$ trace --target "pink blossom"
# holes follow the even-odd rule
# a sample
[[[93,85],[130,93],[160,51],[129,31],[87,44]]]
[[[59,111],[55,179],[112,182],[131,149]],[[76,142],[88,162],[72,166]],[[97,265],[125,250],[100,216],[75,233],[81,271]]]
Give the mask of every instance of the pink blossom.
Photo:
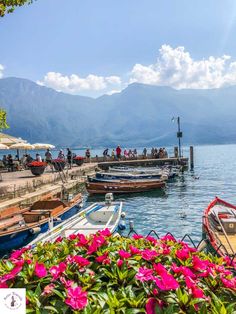
[[[187,277],[186,276],[185,280],[187,288],[190,289],[191,292],[194,298],[205,298],[205,296],[203,292],[192,279],[193,278]]]
[[[187,267],[183,266],[177,267],[175,263],[174,262],[171,268],[175,273],[181,273],[185,276],[187,276],[194,279],[195,277],[196,279],[196,275]]]
[[[157,239],[151,236],[147,236],[146,239],[146,240],[150,242],[154,245],[158,242]]]
[[[158,253],[154,250],[147,249],[143,250],[141,254],[143,259],[147,260],[148,261],[152,260],[153,259],[157,256],[158,256]]]
[[[49,271],[55,281],[59,276],[60,276],[61,272],[58,266],[52,266],[49,270]]]
[[[167,271],[165,267],[160,263],[156,264],[154,264],[153,267],[157,274],[161,276],[164,274],[167,274]]]
[[[59,238],[58,236],[54,242],[57,243],[63,242],[62,241],[63,239],[60,235]]]
[[[40,263],[36,262],[35,269],[35,275],[40,278],[42,278],[46,276],[47,274],[47,270],[44,264],[42,263]]]
[[[140,239],[145,238],[141,235],[135,234],[133,235],[133,239],[137,240]]]
[[[64,285],[66,289],[71,288],[74,284],[75,283],[71,280],[67,280],[63,277],[61,275],[60,280],[63,285]]]
[[[236,290],[236,277],[229,279],[227,279],[222,276],[221,279],[222,282],[225,287],[231,289]]]
[[[92,243],[88,248],[87,254],[92,254],[98,250],[98,248],[100,248],[106,241],[104,237],[102,236],[97,236],[95,235],[93,239]]]
[[[117,262],[117,265],[120,269],[123,264],[123,260],[119,259]]]
[[[73,240],[77,238],[77,235],[73,234],[70,234],[68,238],[70,239],[68,240]]]
[[[161,279],[154,277],[153,279],[158,287],[160,289],[165,291],[172,290],[176,290],[179,286],[179,284],[173,276],[167,273],[162,273],[161,278]]]
[[[134,246],[130,245],[129,248],[131,252],[132,255],[139,254],[141,251],[137,248]]]
[[[30,248],[25,247],[19,250],[17,250],[12,253],[11,252],[10,260],[13,259],[19,259],[17,258],[22,257],[20,256]]]
[[[135,277],[137,279],[142,282],[152,280],[153,278],[153,270],[148,268],[142,267],[140,267],[138,272]]]
[[[78,234],[77,237],[79,240],[76,244],[76,246],[86,246],[88,243],[89,242],[83,234]]]
[[[22,270],[22,266],[15,266],[11,271],[10,273],[6,274],[0,278],[0,282],[3,283],[8,280],[14,279],[17,274]]]
[[[119,250],[118,252],[119,256],[123,259],[126,259],[131,257],[131,254],[128,252],[124,250]]]
[[[98,232],[99,234],[100,235],[106,237],[110,237],[111,235],[111,233],[109,229],[107,228]]]
[[[0,280],[0,288],[8,288],[8,284],[7,286],[6,282],[1,282]]]
[[[46,295],[47,295],[51,294],[53,290],[55,287],[56,286],[52,283],[44,287],[43,293],[41,294]]]
[[[176,251],[176,255],[179,259],[184,261],[185,260],[189,258],[190,256],[189,249],[185,247],[184,247],[181,249]]]
[[[209,262],[208,260],[202,260],[198,257],[197,256],[193,256],[193,260],[192,258],[193,264],[193,268],[196,270],[200,271],[202,270],[206,270],[207,266],[208,268]]]
[[[90,261],[88,259],[84,258],[81,256],[74,256],[73,259],[73,261],[79,265],[81,267],[82,267],[86,266],[90,264]]]
[[[106,264],[110,264],[111,262],[111,261],[108,257],[108,252],[106,252],[106,253],[100,256],[96,257],[96,258],[95,260],[99,263]]]
[[[167,245],[162,245],[162,246],[159,252],[160,253],[164,255],[169,255],[171,251],[170,247],[166,246]]]
[[[21,260],[12,260],[12,263],[16,266],[23,266],[25,262],[25,260],[23,259],[19,259]]]
[[[152,297],[153,298],[149,298],[146,304],[145,310],[146,308],[146,314],[155,314],[156,312],[156,307],[158,307],[158,303],[156,299]]]
[[[80,287],[77,287],[73,288],[69,288],[67,291],[67,298],[65,301],[65,303],[75,310],[80,310],[84,309],[87,305],[88,301],[87,296],[87,292],[82,291],[82,288]]]
[[[161,240],[164,241],[169,241],[176,242],[176,240],[172,235],[168,234],[168,235],[162,237]]]

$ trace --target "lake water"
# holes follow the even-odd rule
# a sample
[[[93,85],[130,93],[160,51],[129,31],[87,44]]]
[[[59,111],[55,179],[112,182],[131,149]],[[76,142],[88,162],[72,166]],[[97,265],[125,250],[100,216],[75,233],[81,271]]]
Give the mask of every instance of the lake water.
[[[126,213],[127,228],[129,224],[129,220],[133,220],[135,231],[142,234],[146,234],[152,229],[156,230],[158,234],[164,234],[167,232],[171,232],[179,239],[187,233],[197,242],[201,239],[202,233],[202,217],[203,211],[214,197],[218,196],[236,205],[236,145],[219,145],[217,146],[201,146],[195,147],[195,166],[194,171],[186,171],[183,175],[173,182],[168,183],[165,193],[154,192],[116,196],[115,199],[124,201],[124,209]],[[102,197],[87,197],[87,205],[95,201],[104,199]],[[189,156],[189,151],[187,148],[183,150],[185,156]],[[183,213],[186,214],[186,218],[181,218]]]

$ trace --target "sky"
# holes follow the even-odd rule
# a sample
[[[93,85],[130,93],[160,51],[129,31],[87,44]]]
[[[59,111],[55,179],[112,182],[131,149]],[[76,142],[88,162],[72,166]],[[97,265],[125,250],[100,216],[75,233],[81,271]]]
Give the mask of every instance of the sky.
[[[119,92],[130,84],[136,82],[145,84],[170,86],[177,89],[188,88],[217,88],[236,84],[236,0],[94,0],[38,0],[31,5],[27,5],[16,9],[14,13],[0,19],[0,78],[13,77],[27,78],[45,86],[51,87],[57,90],[73,94],[86,95],[94,97]]]

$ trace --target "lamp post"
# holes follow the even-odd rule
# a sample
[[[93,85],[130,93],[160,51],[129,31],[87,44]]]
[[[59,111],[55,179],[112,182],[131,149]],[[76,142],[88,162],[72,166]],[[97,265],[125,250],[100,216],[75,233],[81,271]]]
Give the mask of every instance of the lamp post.
[[[180,128],[180,117],[175,118],[174,116],[172,119],[173,123],[175,121],[177,121],[178,129],[177,133],[178,143],[179,155],[180,159],[182,157],[181,154],[181,138],[183,137],[183,133]]]

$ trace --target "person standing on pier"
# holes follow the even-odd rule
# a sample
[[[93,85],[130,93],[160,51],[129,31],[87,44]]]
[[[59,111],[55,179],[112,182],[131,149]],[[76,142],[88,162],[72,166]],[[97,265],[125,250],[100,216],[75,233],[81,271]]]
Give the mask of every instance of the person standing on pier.
[[[90,163],[90,156],[91,156],[89,148],[85,151],[87,152],[85,154],[87,161],[88,162]]]
[[[65,160],[65,156],[63,151],[61,148],[58,155],[58,159]]]
[[[46,163],[51,164],[52,160],[52,154],[50,150],[51,149],[47,149],[47,151],[45,153],[45,159]]]
[[[67,161],[69,165],[70,170],[72,167],[72,152],[68,147],[67,149]]]
[[[108,156],[108,152],[109,150],[107,147],[103,152],[104,161],[106,161]]]
[[[119,145],[118,145],[116,149],[116,155],[118,160],[120,160],[121,156],[121,153],[122,151]]]

